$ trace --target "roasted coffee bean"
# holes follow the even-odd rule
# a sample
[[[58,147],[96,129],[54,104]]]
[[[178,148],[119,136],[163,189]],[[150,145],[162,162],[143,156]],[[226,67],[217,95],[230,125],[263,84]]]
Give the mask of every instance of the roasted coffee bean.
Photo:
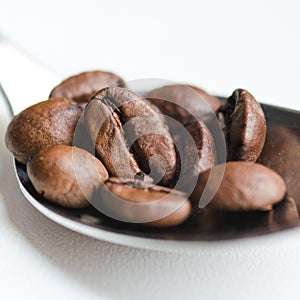
[[[128,177],[131,178],[138,174],[144,173],[140,169],[132,154],[129,150],[127,146],[122,125],[117,115],[114,113],[112,108],[101,101],[91,101],[86,108],[84,116],[85,122],[87,125],[88,130],[95,145],[96,154],[101,160],[106,167],[111,177],[112,176]]]
[[[299,179],[300,159],[299,151],[300,149],[300,140],[297,134],[291,129],[287,128],[274,124],[270,124],[268,127],[266,140],[264,148],[258,162],[272,169],[282,176],[286,183],[289,195],[295,199],[298,206],[300,212],[300,183]]]
[[[185,221],[189,216],[191,211],[191,205],[184,193],[159,186],[150,184],[140,180],[130,180],[125,182],[117,178],[111,177],[101,186],[92,203],[97,208],[109,216],[120,221],[135,223],[142,223],[146,226],[157,227],[169,227],[178,225]]]
[[[172,85],[166,86],[150,91],[146,96],[149,101],[158,107],[163,114],[175,119],[180,123],[184,124],[190,119],[191,115],[195,116],[197,119],[201,118],[205,115],[210,114],[218,109],[220,105],[220,101],[215,97],[208,94],[204,91],[196,87],[187,85],[178,84],[176,85]]]
[[[195,86],[189,85],[188,86],[196,91],[199,95],[203,97],[205,101],[209,104],[213,111],[217,111],[221,105],[221,104],[220,100],[216,97],[207,93],[207,92]]]
[[[286,197],[284,200],[274,207],[272,214],[272,218],[270,224],[271,231],[272,230],[278,230],[278,228],[282,228],[290,226],[295,225],[300,222],[299,221],[299,216],[296,204],[294,199],[290,197]]]
[[[28,161],[27,166],[28,175],[36,191],[50,201],[65,207],[79,208],[89,206],[89,199],[94,191],[100,186],[100,184],[108,178],[108,174],[102,163],[95,157],[86,151],[76,147],[60,145],[54,146],[47,146],[34,155],[32,159]]]
[[[204,123],[198,120],[207,114],[212,116],[214,108],[216,110],[220,105],[220,101],[215,97],[208,94],[199,88],[191,86],[178,84],[167,86],[153,90],[147,94],[147,99],[152,103],[158,107],[162,114],[171,118],[165,118],[171,134],[180,153],[180,159],[177,160],[177,174],[181,176],[181,181],[178,182],[178,188],[187,191],[189,191],[199,173],[213,166],[215,158],[214,153],[213,139],[209,131]],[[173,122],[172,119],[173,119],[180,123]],[[182,129],[183,125],[187,132]]]
[[[151,108],[144,100],[127,89],[115,87],[109,87],[101,90],[94,94],[92,102],[87,107],[85,111],[85,119],[91,136],[95,143],[96,153],[103,162],[112,176],[134,178],[135,174],[142,171],[151,175],[155,181],[163,185],[168,185],[174,178],[176,171],[176,155],[173,142],[167,127],[160,115]],[[127,145],[131,145],[131,150],[130,152]]]
[[[71,145],[75,128],[83,110],[77,103],[63,98],[51,98],[53,99],[41,102],[29,107],[15,116],[9,125],[6,134],[6,144],[8,148],[19,162],[25,164],[30,156],[37,151],[48,145],[57,145],[55,144]]]
[[[226,103],[220,108],[217,114],[222,124],[227,143],[228,153],[228,160],[256,161],[261,153],[264,145],[266,134],[266,122],[263,111],[260,105],[250,93],[242,89],[236,89],[228,99]]]
[[[197,119],[192,119],[184,125],[187,132],[181,133],[180,131],[174,136],[175,144],[180,150],[180,157],[178,154],[177,165],[177,172],[181,179],[178,182],[177,188],[188,193],[193,190],[199,174],[204,171],[211,168],[215,162],[214,140],[211,134],[203,122],[199,122]]]
[[[191,151],[191,146],[189,143],[185,143],[185,147],[186,159],[185,163],[191,166],[189,172],[196,175],[212,167],[214,164],[215,159],[214,154],[214,144],[213,139],[211,134],[203,122],[199,122],[195,120],[191,120],[190,122],[186,123],[185,127],[190,134],[193,138],[197,149],[198,155],[198,159],[195,165],[190,165],[189,159]]]
[[[190,198],[194,204],[199,200],[205,188],[215,191],[215,195],[206,207],[222,210],[237,211],[260,210],[264,211],[271,210],[273,206],[283,200],[286,193],[286,186],[284,181],[278,173],[260,164],[252,162],[229,162],[225,165],[219,165],[215,166],[212,175],[210,169],[200,174],[196,187]],[[225,171],[220,186],[216,188],[216,181],[214,177],[219,175],[222,171],[225,166]],[[213,177],[208,181],[210,175]]]
[[[62,82],[52,90],[49,97],[61,97],[74,100],[80,102],[88,102],[92,94],[97,91],[103,88],[111,86],[117,86],[124,87],[125,85],[124,80],[118,76],[114,74],[109,72],[99,71],[91,71],[78,74],[68,78]]]

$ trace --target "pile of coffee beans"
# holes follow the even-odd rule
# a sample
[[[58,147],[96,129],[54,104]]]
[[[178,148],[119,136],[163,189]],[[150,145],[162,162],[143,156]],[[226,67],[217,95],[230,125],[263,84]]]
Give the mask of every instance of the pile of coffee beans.
[[[270,168],[256,162],[260,157],[265,144],[267,130],[265,117],[261,106],[249,92],[239,88],[224,102],[195,86],[180,84],[169,85],[157,88],[143,95],[137,94],[128,89],[123,79],[112,73],[100,71],[93,71],[79,74],[66,79],[52,90],[48,99],[29,107],[14,117],[7,129],[6,144],[18,162],[26,165],[28,175],[36,191],[46,199],[60,206],[72,208],[83,208],[92,205],[100,211],[113,219],[125,222],[140,223],[144,226],[165,227],[177,226],[185,221],[192,215],[209,214],[214,211],[225,212],[269,211],[276,205],[284,201],[294,202],[292,198],[288,197],[286,184],[282,177]]]

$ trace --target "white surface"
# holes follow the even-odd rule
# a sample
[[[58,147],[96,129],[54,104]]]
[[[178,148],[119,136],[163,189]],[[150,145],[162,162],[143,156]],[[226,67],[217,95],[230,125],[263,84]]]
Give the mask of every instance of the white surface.
[[[31,59],[31,57],[14,45],[5,37],[0,38],[0,81],[2,86],[5,90],[6,94],[10,100],[14,114],[17,114],[29,106],[42,100],[39,99],[47,99],[49,92],[57,83],[61,78],[51,72],[46,68],[35,61]],[[35,82],[39,83],[36,85],[33,83]]]
[[[0,1],[0,29],[48,67],[64,75],[87,69],[102,68],[117,72],[128,80],[146,77],[158,77],[195,83],[213,92],[228,95],[236,87],[247,87],[259,100],[300,109],[299,71],[300,63],[300,25],[298,1],[204,1],[153,1],[145,3],[138,1],[86,1],[74,3],[70,1]],[[8,118],[1,102],[0,197],[0,299],[188,299],[299,299],[298,277],[300,270],[300,229],[270,236],[225,243],[207,243],[197,252],[172,253],[135,249],[94,240],[72,232],[53,223],[37,212],[23,197],[19,191],[13,173],[12,160],[3,143],[3,136]]]
[[[300,49],[299,0],[256,0],[250,1],[228,0],[187,0],[183,1],[169,0],[165,1],[155,0],[145,2],[137,0],[120,1],[112,0],[59,1],[17,0],[0,0],[0,28],[42,62],[54,70],[66,75],[87,69],[101,68],[111,70],[120,74],[127,80],[155,77],[195,83],[215,93],[229,95],[236,87],[243,87],[250,90],[260,101],[269,102],[300,107],[299,75],[300,61],[299,57]]]

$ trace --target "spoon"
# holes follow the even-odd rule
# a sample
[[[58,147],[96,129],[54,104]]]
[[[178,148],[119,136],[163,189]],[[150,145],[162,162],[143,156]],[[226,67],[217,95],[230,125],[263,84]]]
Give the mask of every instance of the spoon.
[[[260,235],[281,230],[299,225],[297,206],[300,207],[300,184],[295,185],[294,174],[297,174],[300,167],[300,112],[268,105],[262,105],[267,120],[268,130],[267,145],[260,159],[261,163],[269,165],[283,176],[287,182],[288,187],[292,192],[292,198],[278,205],[271,212],[233,213],[222,213],[212,214],[204,210],[197,213],[186,223],[178,227],[166,229],[159,229],[144,228],[138,225],[118,222],[103,215],[92,207],[85,209],[67,209],[48,202],[35,191],[28,177],[25,166],[14,160],[14,167],[16,176],[20,189],[27,200],[41,213],[55,222],[72,230],[94,238],[131,246],[155,249],[190,249],[199,249],[207,240],[221,241]],[[0,96],[9,106],[13,116],[27,107],[39,101],[47,99],[50,91],[62,80],[60,76],[48,70],[10,42],[0,32]],[[276,145],[279,149],[271,155],[267,148],[272,148],[275,129]],[[288,153],[287,140],[293,140],[293,152]],[[289,160],[289,155],[293,156],[293,161],[288,163],[289,171],[286,173],[285,162]],[[280,150],[285,157],[280,159]],[[220,98],[223,102],[225,98]]]

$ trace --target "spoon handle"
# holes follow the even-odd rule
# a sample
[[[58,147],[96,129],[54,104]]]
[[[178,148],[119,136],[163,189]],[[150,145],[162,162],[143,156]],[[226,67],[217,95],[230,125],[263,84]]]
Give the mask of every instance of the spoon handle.
[[[0,90],[7,101],[13,114],[17,114],[27,107],[33,104],[47,99],[52,88],[59,83],[60,78],[35,61],[28,55],[13,44],[5,37],[0,33]]]

